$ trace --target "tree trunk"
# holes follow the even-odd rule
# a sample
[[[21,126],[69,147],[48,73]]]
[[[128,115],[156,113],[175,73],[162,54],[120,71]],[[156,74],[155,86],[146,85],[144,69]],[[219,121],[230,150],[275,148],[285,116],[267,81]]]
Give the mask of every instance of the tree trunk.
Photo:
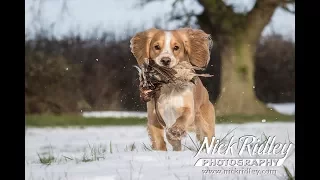
[[[233,8],[225,3],[223,0],[197,0],[204,8],[203,13],[197,16],[199,25],[206,31],[211,33],[216,43],[220,46],[221,62],[221,79],[220,94],[217,100],[216,107],[217,115],[234,114],[245,114],[250,115],[257,114],[278,113],[269,109],[266,105],[257,99],[254,88],[254,56],[256,47],[255,47],[259,40],[262,32],[265,27],[270,21],[275,10],[279,6],[287,1],[281,0],[256,0],[253,8],[246,14],[234,12]]]
[[[254,55],[256,46],[251,44],[244,41],[234,42],[224,46],[221,53],[221,61],[222,65],[221,76],[220,94],[217,100],[216,109],[217,115],[236,114],[245,114],[249,115],[258,114],[264,114],[272,112],[266,105],[257,99],[255,92],[254,79]]]

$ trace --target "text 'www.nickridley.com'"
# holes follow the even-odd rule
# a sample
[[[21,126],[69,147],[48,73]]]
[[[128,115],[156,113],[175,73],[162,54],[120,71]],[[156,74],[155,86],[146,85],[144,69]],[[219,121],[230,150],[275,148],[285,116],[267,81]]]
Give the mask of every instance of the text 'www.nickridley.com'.
[[[263,170],[263,169],[243,168],[239,168],[231,167],[232,168],[220,169],[203,169],[202,172],[204,174],[227,174],[244,175],[264,175],[268,174],[275,175],[277,174],[277,170],[267,169]]]

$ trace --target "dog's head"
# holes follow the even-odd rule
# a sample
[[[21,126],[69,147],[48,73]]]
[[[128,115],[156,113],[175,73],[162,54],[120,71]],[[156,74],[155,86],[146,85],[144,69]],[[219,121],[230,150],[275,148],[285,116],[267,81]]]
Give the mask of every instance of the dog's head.
[[[137,33],[130,41],[130,45],[131,51],[135,57],[139,65],[141,65],[148,59],[153,59],[160,66],[165,66],[171,68],[178,64],[179,62],[183,61],[187,61],[194,65],[198,67],[205,67],[208,65],[210,58],[210,53],[212,45],[212,41],[210,35],[199,29],[183,28],[167,31],[153,28],[142,32]]]

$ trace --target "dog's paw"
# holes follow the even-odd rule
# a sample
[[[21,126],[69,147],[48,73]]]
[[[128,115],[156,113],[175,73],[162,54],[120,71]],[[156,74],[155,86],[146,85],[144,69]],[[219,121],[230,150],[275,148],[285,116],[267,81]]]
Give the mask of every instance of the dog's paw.
[[[168,128],[167,133],[167,137],[172,140],[180,140],[187,135],[187,134],[184,128],[181,126],[174,124],[172,127]]]

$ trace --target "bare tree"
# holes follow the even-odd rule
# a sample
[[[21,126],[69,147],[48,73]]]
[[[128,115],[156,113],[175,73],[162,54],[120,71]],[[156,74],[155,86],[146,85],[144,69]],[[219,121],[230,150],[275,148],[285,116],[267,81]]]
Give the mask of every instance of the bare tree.
[[[277,7],[281,7],[285,10],[294,13],[287,5],[295,5],[295,0],[256,0],[252,9],[247,12],[236,12],[233,6],[228,4],[222,0],[196,0],[203,8],[202,13],[198,14],[188,10],[182,5],[182,11],[176,12],[171,13],[171,20],[180,20],[184,21],[184,25],[189,25],[192,17],[195,17],[199,26],[206,32],[211,34],[215,42],[216,47],[221,56],[221,79],[220,94],[216,104],[217,114],[221,115],[228,114],[259,114],[272,113],[269,108],[256,97],[254,82],[254,58],[257,45],[263,30],[270,21]],[[143,6],[154,1],[164,1],[162,0],[141,0],[139,5]],[[184,0],[174,0],[173,5],[173,11],[175,11],[178,3],[184,4]],[[184,8],[185,12],[183,13]]]

